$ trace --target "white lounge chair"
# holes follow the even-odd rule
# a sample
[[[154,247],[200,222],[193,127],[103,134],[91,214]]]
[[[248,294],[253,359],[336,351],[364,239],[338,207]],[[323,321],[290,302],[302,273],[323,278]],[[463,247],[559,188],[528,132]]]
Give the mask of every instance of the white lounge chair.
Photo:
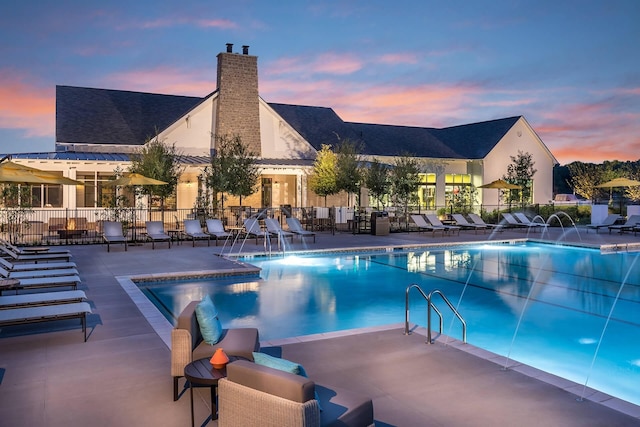
[[[631,215],[624,224],[616,225],[612,225],[608,227],[610,235],[613,230],[617,230],[620,234],[626,231],[634,231],[635,228],[640,225],[640,215]]]
[[[77,269],[73,268],[62,269],[44,270],[15,271],[10,271],[0,266],[0,276],[10,279],[17,279],[40,278],[61,276],[65,276],[78,275]]]
[[[46,305],[63,304],[77,302],[81,302],[86,299],[86,295],[84,291],[78,290],[73,290],[69,291],[63,291],[43,292],[15,295],[0,296],[0,309],[8,309],[13,308]]]
[[[5,259],[0,256],[0,266],[10,271],[24,271],[43,270],[62,269],[71,268],[75,268],[78,266],[73,262],[57,262],[33,263],[12,263]]]
[[[171,248],[171,238],[164,230],[163,221],[146,221],[145,225],[146,229],[146,233],[147,239],[152,242],[152,249],[155,249],[155,242],[168,242],[168,247]]]
[[[609,214],[601,223],[597,224],[591,223],[593,224],[588,224],[586,225],[587,233],[588,233],[590,229],[595,229],[597,234],[598,233],[600,228],[608,228],[608,227],[616,224],[616,222],[622,218],[620,215],[616,214]]]
[[[87,339],[86,332],[86,315],[92,312],[88,303],[84,302],[77,302],[79,303],[60,304],[44,306],[17,308],[0,310],[0,327],[19,325],[38,322],[73,319],[78,318],[81,320],[85,343]]]
[[[48,288],[69,287],[75,290],[81,281],[77,274],[68,274],[70,275],[42,277],[26,278],[18,278],[16,284],[9,288],[0,289],[0,293],[5,290],[10,291],[15,291],[16,293],[21,290],[39,289]],[[4,275],[6,271],[0,268],[0,276],[5,279],[9,277]]]
[[[289,231],[295,234],[300,236],[301,241],[303,237],[313,236],[314,242],[315,244],[316,238],[316,233],[314,232],[305,230],[300,222],[297,218],[291,217],[287,217],[286,220]]]
[[[110,252],[110,244],[115,243],[123,243],[126,251],[127,251],[127,240],[123,233],[122,223],[118,221],[103,221],[103,238],[107,245],[108,252]]]
[[[0,245],[7,247],[10,250],[14,252],[17,256],[23,255],[27,255],[31,256],[36,255],[43,255],[66,256],[71,256],[70,250],[57,248],[46,246],[40,246],[32,247],[34,246],[20,247],[12,244],[4,239],[0,239]]]
[[[279,240],[289,238],[293,241],[294,234],[292,232],[283,230],[280,225],[278,221],[272,218],[265,218],[265,225],[267,229],[268,233],[278,237]]]
[[[441,222],[437,217],[436,215],[432,214],[427,214],[425,216],[428,222],[437,227],[444,227],[447,232],[451,232],[452,233],[456,231],[459,233],[461,227],[453,225],[446,225]]]
[[[210,236],[215,238],[217,247],[218,243],[218,239],[222,239],[226,240],[232,237],[232,234],[228,232],[224,229],[224,225],[221,219],[206,219],[207,230],[206,231]]]
[[[534,217],[534,221],[531,221],[524,213],[520,212],[517,212],[513,214],[519,222],[520,222],[530,227],[541,227],[545,228],[548,227],[548,224],[544,222],[536,222]]]
[[[26,253],[17,253],[9,247],[5,245],[0,245],[0,252],[2,252],[4,257],[10,258],[12,262],[17,263],[27,262],[32,263],[45,262],[58,261],[69,262],[71,257],[69,252],[32,254]]]
[[[473,229],[477,235],[478,230],[484,230],[488,229],[488,226],[486,225],[477,224],[469,222],[462,214],[452,214],[453,219],[456,221],[456,224],[464,229]]]
[[[483,225],[489,228],[501,228],[502,226],[503,225],[497,224],[486,223],[478,214],[473,213],[469,213],[469,217],[474,224]]]
[[[524,228],[528,228],[529,226],[517,220],[511,213],[503,212],[502,215],[507,225],[511,227]]]
[[[193,247],[195,247],[195,240],[207,240],[208,247],[210,244],[210,240],[211,236],[203,231],[199,220],[184,220],[184,233],[187,237],[191,239]]]
[[[443,237],[447,229],[443,226],[435,226],[427,222],[426,219],[421,215],[415,214],[410,216],[413,221],[420,231],[431,231],[433,236],[435,236],[435,232],[438,231],[442,232]]]
[[[271,234],[261,228],[259,222],[256,218],[248,218],[243,221],[244,228],[244,232],[247,237],[256,238],[256,244],[258,244],[258,238],[271,238]]]

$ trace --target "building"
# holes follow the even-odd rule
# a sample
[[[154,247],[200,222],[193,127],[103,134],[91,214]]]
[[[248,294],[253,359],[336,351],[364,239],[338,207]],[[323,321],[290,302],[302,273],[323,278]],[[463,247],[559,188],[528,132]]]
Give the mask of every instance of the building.
[[[129,155],[154,136],[167,143],[176,145],[185,168],[180,180],[173,205],[176,209],[192,208],[198,193],[198,177],[215,151],[215,135],[240,135],[243,142],[259,155],[261,174],[259,191],[242,203],[256,207],[289,205],[299,207],[323,205],[324,201],[307,189],[307,176],[317,152],[323,144],[334,144],[343,138],[362,143],[364,158],[390,163],[399,155],[409,153],[423,163],[422,185],[418,189],[421,207],[428,210],[443,207],[465,186],[478,186],[501,177],[519,151],[530,153],[535,163],[533,203],[548,203],[552,198],[554,157],[523,116],[518,116],[445,128],[413,127],[345,122],[331,108],[269,103],[260,97],[258,87],[258,58],[249,54],[249,46],[242,46],[242,53],[233,53],[233,45],[227,43],[227,50],[217,55],[217,89],[203,98],[66,86],[56,87],[56,134],[55,153],[17,153],[11,156],[14,161],[47,170],[60,172],[65,176],[85,182],[85,186],[41,186],[39,199],[40,207],[99,208],[104,195],[113,190],[104,184],[113,177],[115,168],[125,170],[129,164]],[[478,201],[494,207],[497,200],[495,189],[478,192]],[[343,194],[328,199],[328,205],[344,205],[348,202]],[[368,206],[367,197],[363,197],[362,206]]]

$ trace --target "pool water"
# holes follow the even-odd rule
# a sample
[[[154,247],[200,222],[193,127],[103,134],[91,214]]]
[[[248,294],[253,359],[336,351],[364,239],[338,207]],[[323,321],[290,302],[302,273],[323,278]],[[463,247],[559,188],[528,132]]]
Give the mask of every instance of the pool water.
[[[216,280],[140,283],[140,288],[171,322],[189,301],[211,295],[220,311],[220,318],[225,327],[258,327],[263,340],[403,322],[405,314],[405,289],[415,282],[427,293],[435,289],[441,290],[458,309],[468,324],[467,340],[471,344],[604,392],[640,405],[640,255],[631,253],[601,254],[598,250],[554,245],[526,243],[522,244],[483,244],[443,248],[366,253],[337,253],[279,258],[252,257],[244,260],[261,268],[260,276],[233,277]],[[410,321],[426,327],[426,303],[416,290],[410,293]],[[444,334],[462,339],[462,328],[445,305],[435,298],[435,302],[444,316]],[[436,317],[432,328],[437,329]]]

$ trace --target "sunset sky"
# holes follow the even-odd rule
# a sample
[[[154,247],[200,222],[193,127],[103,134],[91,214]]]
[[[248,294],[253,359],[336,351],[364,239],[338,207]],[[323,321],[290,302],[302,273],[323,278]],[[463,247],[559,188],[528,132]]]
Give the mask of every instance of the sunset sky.
[[[250,45],[249,53],[258,56],[260,95],[268,102],[330,107],[346,121],[430,127],[446,127],[523,114],[562,165],[576,160],[599,163],[605,160],[639,160],[640,152],[640,0],[603,0],[381,1],[244,1],[171,1],[167,0],[111,1],[1,1],[0,7],[0,152],[53,152],[55,141],[55,85],[65,85],[204,97],[216,88],[216,54],[225,50],[225,43],[234,43],[234,52],[241,52],[241,45]]]

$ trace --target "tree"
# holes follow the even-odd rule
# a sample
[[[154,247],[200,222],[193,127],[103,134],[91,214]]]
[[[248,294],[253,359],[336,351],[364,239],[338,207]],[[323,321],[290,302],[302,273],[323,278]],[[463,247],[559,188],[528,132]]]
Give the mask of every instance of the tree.
[[[395,159],[394,166],[390,172],[390,183],[393,196],[403,207],[405,220],[408,225],[408,205],[412,202],[417,202],[418,198],[417,191],[420,181],[419,174],[420,170],[420,166],[417,160],[411,157],[406,153]]]
[[[221,194],[221,204],[224,209],[224,192],[240,198],[240,205],[242,205],[242,197],[248,197],[257,190],[256,184],[261,172],[256,162],[257,155],[249,150],[248,146],[243,143],[240,136],[219,135],[215,137],[216,154],[212,156],[210,165],[205,169],[204,174],[206,186],[211,189],[214,194],[214,207],[217,207],[218,194]]]
[[[510,198],[509,202],[512,202],[519,195],[521,203],[523,204],[532,202],[533,190],[533,177],[537,171],[534,167],[535,162],[533,160],[532,154],[523,152],[519,150],[517,156],[510,156],[512,163],[507,166],[507,174],[503,176],[504,180],[510,183],[520,185],[522,190],[510,191]]]
[[[308,182],[309,188],[317,194],[325,199],[325,207],[327,200],[327,196],[338,193],[339,191],[337,183],[337,155],[331,150],[331,146],[323,144],[315,159],[312,171],[308,177]]]
[[[381,163],[375,158],[370,163],[369,167],[364,174],[364,182],[370,194],[376,202],[379,210],[381,203],[384,210],[384,196],[388,194],[390,189],[389,172],[387,166]]]
[[[356,194],[357,199],[355,204],[360,205],[360,192],[362,177],[362,173],[359,166],[360,161],[359,154],[359,147],[352,141],[345,139],[337,146],[336,161],[336,183],[338,191],[347,191],[349,198],[351,194]]]
[[[155,185],[137,186],[136,191],[141,194],[160,198],[160,207],[162,214],[162,218],[164,221],[164,208],[166,198],[174,194],[178,181],[179,177],[182,172],[178,159],[178,154],[174,144],[170,145],[166,144],[156,138],[148,142],[136,153],[131,158],[132,163],[129,169],[130,172],[135,173],[166,182],[166,185]]]
[[[590,163],[584,163],[577,161],[567,165],[570,175],[570,183],[575,193],[576,193],[590,200],[595,200],[597,196],[601,191],[601,190],[595,187],[602,182],[602,167],[598,165]]]

